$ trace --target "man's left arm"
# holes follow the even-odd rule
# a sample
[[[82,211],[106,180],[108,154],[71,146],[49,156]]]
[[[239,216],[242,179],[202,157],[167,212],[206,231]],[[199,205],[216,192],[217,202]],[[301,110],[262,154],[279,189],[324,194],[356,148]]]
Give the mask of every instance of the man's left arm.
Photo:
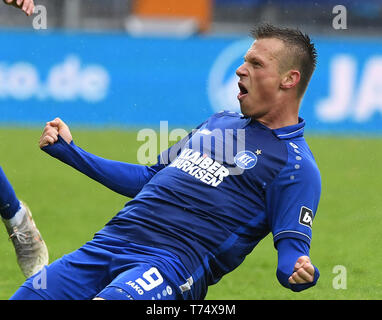
[[[298,292],[310,288],[316,284],[320,275],[319,271],[316,266],[313,265],[309,257],[309,245],[303,240],[292,238],[285,238],[278,241],[275,245],[278,252],[278,258],[277,277],[280,283],[285,287],[295,292]]]
[[[29,16],[33,14],[35,5],[33,0],[3,0],[5,4],[13,6],[20,9],[25,12],[25,14]]]
[[[312,286],[317,282],[319,274],[318,270],[311,262],[309,256],[310,245],[312,237],[312,226],[317,210],[321,192],[321,179],[319,171],[309,151],[303,143],[299,143],[299,152],[297,157],[294,150],[289,148],[291,144],[288,144],[288,160],[279,174],[266,191],[267,211],[269,215],[269,222],[273,235],[274,245],[278,252],[278,259],[277,278],[282,285],[294,291],[300,291],[308,288]]]

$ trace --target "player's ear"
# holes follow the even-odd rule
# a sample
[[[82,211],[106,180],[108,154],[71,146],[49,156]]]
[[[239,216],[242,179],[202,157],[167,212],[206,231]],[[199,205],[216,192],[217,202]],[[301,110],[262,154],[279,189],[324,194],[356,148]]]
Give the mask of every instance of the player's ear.
[[[289,89],[295,87],[300,82],[301,76],[300,72],[297,70],[289,70],[282,76],[280,86],[281,89]]]

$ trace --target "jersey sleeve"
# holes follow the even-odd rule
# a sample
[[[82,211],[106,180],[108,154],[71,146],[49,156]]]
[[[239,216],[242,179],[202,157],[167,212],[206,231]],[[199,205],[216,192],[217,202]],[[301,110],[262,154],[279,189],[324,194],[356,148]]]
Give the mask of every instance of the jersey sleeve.
[[[154,175],[161,170],[177,156],[181,149],[187,142],[195,131],[205,123],[203,123],[176,144],[163,152],[159,155],[157,164],[149,167],[144,165],[127,163],[123,162],[106,159],[99,157],[88,152],[77,146],[73,141],[69,144],[59,135],[58,140],[55,144],[42,148],[43,151],[65,163],[108,188],[122,195],[133,198],[141,191],[145,184],[149,182]]]
[[[293,274],[295,265],[299,257],[304,256],[309,256],[309,248],[308,244],[304,241],[298,239],[292,238],[285,238],[278,241],[276,248],[278,251],[278,265],[276,274],[280,284],[286,288],[290,289],[295,292],[298,292],[309,288],[313,286],[317,283],[320,273],[317,267],[313,265],[315,270],[314,275],[313,281],[309,283],[299,284],[293,284],[289,283],[289,277]]]
[[[102,158],[85,151],[76,145],[73,141],[69,144],[59,135],[58,140],[55,144],[44,147],[42,150],[52,156],[69,165],[75,169],[108,188],[122,195],[133,198],[143,187],[157,172],[161,168],[157,167],[148,167],[143,165],[126,163]]]
[[[272,183],[266,193],[266,198],[268,217],[275,244],[281,239],[286,238],[293,238],[303,240],[310,246],[312,235],[312,224],[317,210],[321,192],[321,180],[319,171],[310,152],[301,150],[297,154],[293,148],[288,148],[288,161],[277,177]]]

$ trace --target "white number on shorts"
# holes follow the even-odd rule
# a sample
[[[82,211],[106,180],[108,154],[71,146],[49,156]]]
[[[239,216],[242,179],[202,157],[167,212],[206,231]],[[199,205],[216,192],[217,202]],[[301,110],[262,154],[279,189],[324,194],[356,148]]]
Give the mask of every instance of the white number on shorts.
[[[139,284],[145,291],[149,291],[163,283],[163,279],[157,268],[153,267],[147,271],[142,275],[143,279],[142,278],[138,278],[135,282]],[[154,274],[156,279],[152,278]]]

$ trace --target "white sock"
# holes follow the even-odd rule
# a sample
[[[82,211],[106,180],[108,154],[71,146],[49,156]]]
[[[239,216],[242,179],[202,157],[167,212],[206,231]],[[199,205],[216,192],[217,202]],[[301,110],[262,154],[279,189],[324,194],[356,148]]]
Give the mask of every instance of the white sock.
[[[4,223],[8,226],[13,227],[20,225],[24,217],[25,213],[25,209],[21,203],[21,206],[19,210],[16,213],[11,219],[3,219]]]

